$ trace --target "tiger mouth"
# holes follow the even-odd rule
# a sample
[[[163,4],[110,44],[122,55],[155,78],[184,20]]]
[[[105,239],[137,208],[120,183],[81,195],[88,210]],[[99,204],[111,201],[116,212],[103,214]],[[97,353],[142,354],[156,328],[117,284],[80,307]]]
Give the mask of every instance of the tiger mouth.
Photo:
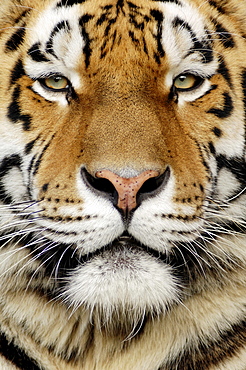
[[[117,255],[124,251],[132,252],[133,254],[142,253],[149,255],[149,256],[158,260],[164,263],[167,263],[167,254],[153,249],[141,243],[131,235],[127,233],[123,233],[120,237],[117,238],[112,242],[100,248],[93,252],[80,257],[80,262],[83,264],[89,263],[93,258],[100,256],[112,254]]]

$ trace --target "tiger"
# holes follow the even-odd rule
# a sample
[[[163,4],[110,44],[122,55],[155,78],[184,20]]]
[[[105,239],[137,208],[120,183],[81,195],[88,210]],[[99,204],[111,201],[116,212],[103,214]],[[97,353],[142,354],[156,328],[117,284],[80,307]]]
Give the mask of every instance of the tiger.
[[[246,370],[246,235],[246,143],[245,139],[246,103],[246,1],[230,0],[3,0],[0,5],[0,276],[0,370]]]

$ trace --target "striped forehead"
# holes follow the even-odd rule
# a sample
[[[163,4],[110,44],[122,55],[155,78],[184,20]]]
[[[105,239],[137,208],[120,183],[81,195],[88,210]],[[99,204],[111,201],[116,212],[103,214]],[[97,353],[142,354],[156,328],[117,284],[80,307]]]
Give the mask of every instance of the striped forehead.
[[[56,65],[60,63],[59,67],[74,68],[81,58],[81,53],[84,47],[83,38],[81,34],[81,30],[78,23],[78,9],[80,13],[83,10],[75,6],[57,6],[57,0],[53,4],[48,7],[35,19],[29,35],[29,45],[30,47],[28,53],[33,62],[46,61],[54,61]],[[46,73],[53,72],[51,63],[46,63]],[[33,66],[30,64],[30,73]],[[35,68],[38,68],[37,63]]]
[[[195,8],[184,0],[162,1],[163,2],[140,0],[133,2],[122,0],[118,0],[91,2],[91,0],[57,0],[41,13],[33,27],[29,39],[29,55],[34,63],[39,61],[35,54],[41,54],[46,55],[48,60],[56,62],[56,67],[60,62],[61,73],[63,68],[75,69],[84,54],[86,59],[88,64],[90,55],[85,55],[87,53],[92,54],[91,45],[88,52],[88,40],[95,40],[95,35],[100,25],[105,27],[105,39],[110,28],[114,28],[125,37],[128,35],[130,44],[134,45],[139,48],[140,43],[139,34],[144,33],[146,24],[150,23],[153,34],[152,42],[156,44],[156,52],[154,56],[157,62],[160,63],[160,57],[165,57],[171,67],[175,67],[189,55],[193,56],[187,58],[187,66],[191,61],[208,64],[213,60],[212,50],[208,34],[202,17]],[[118,27],[117,19],[123,16],[129,26],[128,30],[121,28],[122,24]],[[88,21],[92,22],[95,27],[89,34],[86,26]],[[53,72],[52,63],[46,63],[46,73]],[[147,48],[144,41],[142,49],[146,54]],[[37,74],[40,67],[35,66]],[[105,42],[101,39],[101,45]],[[204,71],[204,65],[200,68]],[[30,64],[30,74],[32,68]]]
[[[162,42],[166,51],[175,58],[181,59],[186,56],[187,51],[193,48],[197,50],[200,48],[201,51],[209,46],[209,35],[206,29],[205,23],[203,18],[196,8],[186,3],[181,4],[164,2],[159,5],[159,10],[163,13],[164,19],[162,37]]]

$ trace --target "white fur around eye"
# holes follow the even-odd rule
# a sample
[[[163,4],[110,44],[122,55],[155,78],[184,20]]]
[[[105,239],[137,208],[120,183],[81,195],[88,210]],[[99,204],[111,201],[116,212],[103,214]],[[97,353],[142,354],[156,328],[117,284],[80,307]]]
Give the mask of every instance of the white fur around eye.
[[[39,81],[35,81],[32,87],[33,91],[35,92],[46,99],[47,100],[55,102],[57,102],[59,105],[64,107],[68,105],[68,102],[66,98],[66,92],[59,92],[48,90],[42,86]]]

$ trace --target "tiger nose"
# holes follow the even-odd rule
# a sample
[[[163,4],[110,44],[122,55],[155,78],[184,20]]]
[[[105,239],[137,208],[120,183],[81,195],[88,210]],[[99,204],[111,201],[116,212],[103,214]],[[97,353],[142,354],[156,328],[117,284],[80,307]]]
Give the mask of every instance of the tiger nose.
[[[108,180],[112,184],[116,191],[118,196],[117,203],[117,207],[122,210],[126,214],[132,210],[137,207],[137,194],[142,188],[142,192],[151,191],[151,185],[146,187],[146,189],[143,188],[144,184],[146,184],[149,179],[158,177],[159,172],[152,170],[148,170],[143,172],[139,175],[135,177],[127,178],[121,177],[114,173],[109,170],[102,170],[95,173],[96,177]]]
[[[169,180],[171,171],[168,165],[162,174],[156,170],[148,170],[144,171],[137,176],[128,178],[122,177],[109,170],[98,170],[93,177],[85,168],[81,169],[82,178],[87,187],[98,194],[100,196],[106,198],[112,202],[114,206],[123,211],[124,217],[128,217],[129,213],[142,203],[141,202],[151,197],[155,197],[158,193],[164,189]]]

